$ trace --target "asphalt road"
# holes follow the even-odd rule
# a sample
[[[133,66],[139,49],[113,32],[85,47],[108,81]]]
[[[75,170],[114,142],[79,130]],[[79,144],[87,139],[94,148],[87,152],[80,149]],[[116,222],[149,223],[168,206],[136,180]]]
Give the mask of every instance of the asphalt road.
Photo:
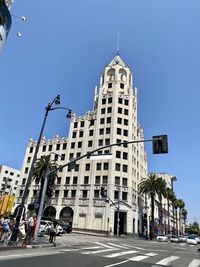
[[[75,236],[71,235],[66,237],[67,242],[63,242],[64,246],[51,247],[47,247],[36,249],[28,249],[9,251],[0,251],[0,267],[82,267],[88,266],[95,267],[156,267],[160,266],[187,267],[196,267],[200,266],[200,253],[197,253],[197,246],[189,246],[186,244],[159,243],[155,242],[129,239],[116,239],[102,238],[83,236]]]

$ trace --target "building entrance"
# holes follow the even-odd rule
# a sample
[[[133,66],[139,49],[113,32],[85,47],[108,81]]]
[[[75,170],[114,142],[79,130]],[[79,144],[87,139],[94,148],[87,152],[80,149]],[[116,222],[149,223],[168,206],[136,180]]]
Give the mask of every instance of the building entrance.
[[[59,218],[64,221],[70,224],[71,226],[73,223],[73,218],[74,212],[72,208],[70,207],[66,207],[62,209],[60,213],[60,217]]]
[[[119,224],[120,225],[119,232],[120,235],[125,234],[127,234],[127,212],[119,212],[120,221]],[[114,229],[114,234],[117,235],[117,211],[115,211]]]

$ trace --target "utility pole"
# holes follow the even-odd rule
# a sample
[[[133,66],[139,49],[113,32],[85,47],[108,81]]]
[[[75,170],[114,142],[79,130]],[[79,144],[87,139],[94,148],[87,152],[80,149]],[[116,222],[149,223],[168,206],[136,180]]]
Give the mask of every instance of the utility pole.
[[[119,238],[120,234],[120,186],[118,189],[118,199],[117,214],[117,235]]]

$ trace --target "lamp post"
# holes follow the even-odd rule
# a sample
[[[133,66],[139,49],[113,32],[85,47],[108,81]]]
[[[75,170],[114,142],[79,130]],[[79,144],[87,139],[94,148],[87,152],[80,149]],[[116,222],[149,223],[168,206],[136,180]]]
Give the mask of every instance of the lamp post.
[[[53,107],[54,103],[55,105],[59,105],[60,103],[60,95],[57,95],[53,100],[53,101],[49,103],[45,109],[46,110],[44,118],[37,143],[33,157],[29,172],[27,179],[27,180],[23,194],[22,199],[19,210],[17,215],[16,220],[12,233],[10,240],[10,242],[16,242],[19,231],[19,226],[21,218],[23,211],[23,209],[28,192],[29,187],[31,182],[32,177],[35,163],[37,158],[37,154],[39,149],[40,143],[43,133],[45,125],[48,115],[49,111],[51,111],[57,109],[64,109],[68,111],[67,115],[67,119],[71,117],[71,109],[60,107]]]

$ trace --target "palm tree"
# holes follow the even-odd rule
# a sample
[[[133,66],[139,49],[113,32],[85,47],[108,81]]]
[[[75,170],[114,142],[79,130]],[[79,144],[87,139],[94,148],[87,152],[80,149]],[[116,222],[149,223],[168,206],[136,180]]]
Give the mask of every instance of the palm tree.
[[[184,232],[185,230],[187,217],[187,211],[184,207],[182,210],[182,216],[184,224]]]
[[[42,191],[44,184],[44,180],[46,172],[49,171],[56,169],[58,166],[55,162],[50,160],[51,155],[50,154],[46,156],[43,156],[37,160],[34,168],[33,175],[33,179],[35,180],[36,184],[39,184],[40,182],[40,190],[38,198],[38,204],[39,204],[41,199]],[[46,194],[50,196],[50,194],[48,193],[52,192],[52,190],[54,183],[56,176],[57,178],[57,173],[54,173],[49,176],[48,181],[47,191]]]
[[[173,199],[174,197],[174,193],[172,189],[170,188],[166,188],[166,194],[167,202],[168,216],[168,234],[170,234],[170,203]]]
[[[174,194],[172,198],[171,198],[173,213],[173,229],[172,234],[175,234],[175,220],[176,222],[175,217],[176,213],[175,212],[176,208],[177,200],[175,193]]]
[[[151,214],[150,231],[150,238],[151,240],[155,238],[155,227],[154,215],[155,203],[155,198],[157,191],[159,181],[158,180],[159,177],[155,174],[153,173],[149,173],[151,174],[148,174],[147,178],[143,178],[140,184],[139,185],[139,193],[143,194],[147,194],[150,195],[151,201]]]
[[[156,190],[159,200],[159,221],[160,227],[163,223],[163,216],[162,201],[162,197],[165,197],[166,195],[166,181],[161,177],[160,176],[157,180],[157,186]]]
[[[181,199],[177,199],[177,208],[179,208],[179,233],[181,230],[181,212],[182,210],[185,206],[185,204],[183,200]],[[176,226],[178,232],[178,224],[177,215],[176,217]]]

